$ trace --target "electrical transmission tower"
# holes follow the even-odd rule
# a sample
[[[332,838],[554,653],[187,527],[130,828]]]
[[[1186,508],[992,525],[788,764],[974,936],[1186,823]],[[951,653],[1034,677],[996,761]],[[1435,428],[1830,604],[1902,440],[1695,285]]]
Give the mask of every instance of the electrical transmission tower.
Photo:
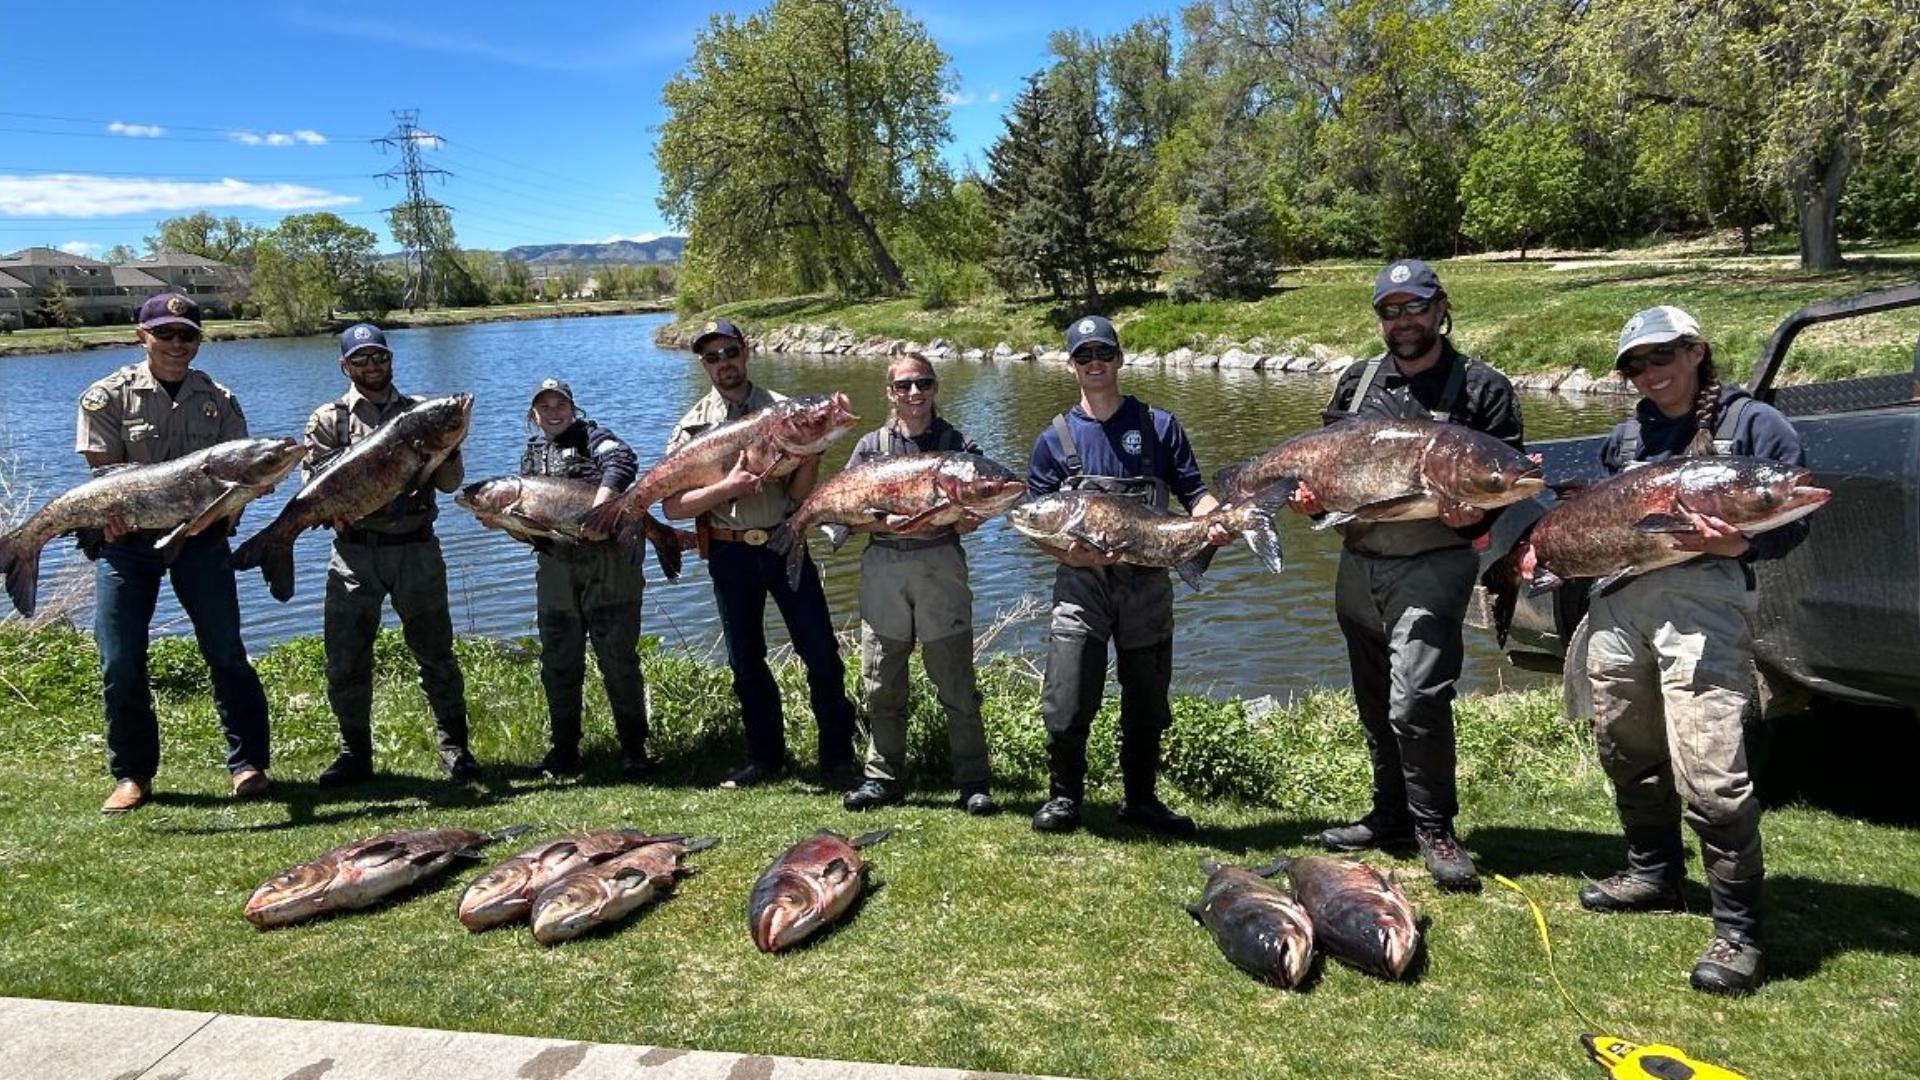
[[[405,223],[407,236],[395,238],[402,240],[407,264],[407,275],[404,295],[408,311],[427,304],[432,297],[431,278],[435,256],[448,254],[440,249],[448,241],[439,223],[452,208],[426,195],[425,180],[431,175],[442,182],[452,174],[443,169],[422,164],[421,144],[438,145],[437,137],[417,126],[418,109],[405,109],[392,112],[397,125],[387,136],[373,141],[384,152],[389,148],[397,148],[400,158],[398,165],[375,177],[383,182],[399,181],[404,183],[406,194],[402,202],[386,209],[391,214],[397,213],[396,221]]]

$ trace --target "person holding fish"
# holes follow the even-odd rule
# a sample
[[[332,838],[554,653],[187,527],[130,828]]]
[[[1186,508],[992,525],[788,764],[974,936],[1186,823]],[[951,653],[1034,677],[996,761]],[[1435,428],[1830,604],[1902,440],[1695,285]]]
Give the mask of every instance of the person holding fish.
[[[818,483],[818,449],[795,459],[781,450],[772,462],[755,461],[751,449],[727,455],[732,464],[719,479],[690,487],[670,483],[671,492],[660,499],[664,515],[674,519],[696,518],[701,554],[707,558],[736,695],[741,703],[747,761],[721,782],[722,789],[744,788],[774,780],[786,770],[786,743],[780,691],[766,659],[765,606],[770,596],[781,612],[795,651],[806,667],[811,704],[818,728],[818,758],[824,784],[843,793],[860,781],[854,755],[855,710],[844,689],[844,670],[817,568],[802,552],[802,573],[797,586],[790,584],[784,558],[767,546],[769,535]],[[653,472],[672,467],[675,452],[698,442],[699,437],[752,415],[777,413],[789,399],[751,382],[747,372],[752,353],[743,333],[726,319],[709,320],[691,343],[713,388],[679,419],[667,444],[667,457]],[[832,430],[856,420],[842,402],[826,410]]]
[[[971,815],[992,814],[997,808],[990,794],[990,769],[974,661],[972,602],[967,560],[959,538],[978,527],[983,518],[964,512],[957,523],[925,529],[897,514],[885,521],[853,527],[871,535],[861,561],[859,600],[861,619],[861,681],[871,738],[861,785],[844,796],[848,810],[866,810],[901,801],[905,777],[909,691],[908,662],[918,640],[924,665],[948,718],[952,776],[959,791],[958,805]],[[981,451],[937,411],[939,380],[931,361],[917,352],[896,354],[886,370],[886,393],[892,411],[887,423],[859,439],[847,464],[849,469],[880,459],[905,455]]]
[[[1580,889],[1579,900],[1589,910],[1605,912],[1678,910],[1685,865],[1681,820],[1699,836],[1714,924],[1713,937],[1691,970],[1690,984],[1700,991],[1738,995],[1757,989],[1764,977],[1761,908],[1764,872],[1759,801],[1754,791],[1744,744],[1745,721],[1757,702],[1751,623],[1758,604],[1752,561],[1780,558],[1807,537],[1808,522],[1798,519],[1749,537],[1723,519],[1683,508],[1683,520],[1659,523],[1674,549],[1698,556],[1596,588],[1585,623],[1567,654],[1577,664],[1582,640],[1597,751],[1611,783],[1627,846],[1626,868]],[[1610,475],[1684,456],[1731,455],[1798,467],[1805,463],[1800,437],[1782,414],[1736,385],[1722,385],[1698,322],[1683,309],[1661,305],[1634,314],[1620,332],[1615,367],[1641,395],[1631,418],[1616,426],[1601,447],[1601,462]],[[1540,558],[1529,543],[1517,553],[1522,580],[1532,577]]]
[[[1076,540],[1063,548],[1045,548],[1061,562],[1056,572],[1042,702],[1049,760],[1050,798],[1031,819],[1035,830],[1063,833],[1079,827],[1085,792],[1088,735],[1103,697],[1108,645],[1111,640],[1121,692],[1119,756],[1124,785],[1119,819],[1172,836],[1194,835],[1194,820],[1169,809],[1156,794],[1162,734],[1172,721],[1170,698],[1174,622],[1171,579],[1166,567],[1123,564],[1126,552]],[[1035,440],[1029,463],[1029,492],[1037,496],[1058,491],[1116,495],[1165,511],[1175,495],[1196,518],[1216,509],[1183,428],[1172,414],[1120,393],[1118,379],[1124,359],[1116,329],[1106,317],[1090,315],[1071,323],[1066,338],[1068,368],[1080,390],[1079,402],[1054,418]],[[1225,523],[1209,524],[1207,542],[1216,547],[1233,539]]]
[[[95,635],[101,666],[107,764],[116,784],[100,809],[104,813],[126,813],[148,802],[160,756],[160,739],[147,670],[150,626],[162,577],[167,578],[194,628],[195,640],[209,668],[216,712],[227,743],[226,764],[235,798],[258,798],[269,793],[270,732],[266,697],[242,642],[235,573],[229,566],[228,528],[209,528],[184,540],[169,565],[155,546],[156,534],[128,530],[124,522],[109,519],[96,566]],[[90,385],[78,399],[76,448],[91,468],[159,464],[247,435],[247,422],[235,395],[192,365],[201,343],[200,309],[190,297],[170,292],[149,297],[139,310],[136,334],[145,356]]]
[[[323,636],[328,700],[340,728],[340,752],[315,782],[326,788],[362,783],[373,778],[371,718],[374,650],[384,602],[390,596],[435,718],[439,763],[456,783],[477,779],[481,770],[470,749],[463,676],[455,654],[444,558],[432,525],[438,513],[434,491],[457,491],[465,470],[457,444],[418,489],[404,492],[387,507],[353,521],[336,520],[323,605]],[[343,396],[314,410],[304,432],[311,452],[301,468],[307,481],[381,425],[418,401],[396,389],[393,380],[394,357],[380,328],[362,322],[341,333],[339,367],[351,385]]]
[[[1463,621],[1479,570],[1473,545],[1492,525],[1490,514],[1465,502],[1442,500],[1437,516],[1403,520],[1352,520],[1341,525],[1343,544],[1335,591],[1336,616],[1347,646],[1357,710],[1366,736],[1372,772],[1371,809],[1357,822],[1323,831],[1319,842],[1331,851],[1417,846],[1437,885],[1450,889],[1477,889],[1478,872],[1453,829],[1458,811],[1453,702],[1464,656]],[[1401,259],[1380,270],[1375,279],[1372,302],[1387,352],[1343,371],[1324,416],[1330,425],[1355,418],[1437,421],[1463,425],[1523,450],[1523,421],[1511,384],[1502,373],[1459,352],[1452,343],[1449,299],[1432,267],[1418,259]],[[1324,509],[1304,482],[1289,500],[1295,509],[1313,516]]]
[[[579,773],[586,643],[591,640],[621,747],[620,772],[626,779],[641,780],[651,769],[645,745],[648,729],[645,685],[637,650],[644,578],[634,560],[613,543],[548,540],[536,544],[536,621],[541,644],[541,678],[549,709],[549,749],[534,771],[554,777]],[[594,505],[605,503],[625,490],[637,477],[637,458],[626,442],[579,411],[568,382],[548,377],[537,386],[526,419],[536,427],[521,457],[521,476],[554,476],[596,483]]]

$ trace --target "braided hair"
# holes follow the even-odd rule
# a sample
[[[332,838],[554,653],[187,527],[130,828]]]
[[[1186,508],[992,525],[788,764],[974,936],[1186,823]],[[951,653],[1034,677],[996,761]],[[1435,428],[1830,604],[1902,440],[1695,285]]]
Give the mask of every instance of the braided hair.
[[[1695,371],[1698,382],[1694,408],[1694,417],[1697,431],[1685,450],[1685,456],[1710,456],[1715,453],[1714,445],[1715,433],[1720,417],[1721,384],[1713,363],[1710,345],[1701,340],[1703,356]]]

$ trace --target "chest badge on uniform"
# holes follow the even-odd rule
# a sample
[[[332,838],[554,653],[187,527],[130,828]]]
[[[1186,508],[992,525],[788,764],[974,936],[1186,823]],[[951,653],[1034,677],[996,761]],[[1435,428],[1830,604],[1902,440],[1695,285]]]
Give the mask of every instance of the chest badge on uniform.
[[[203,415],[209,419],[217,419],[220,414],[218,405],[211,401],[203,403]]]
[[[80,404],[83,409],[90,412],[99,410],[105,407],[110,399],[108,394],[103,388],[96,386],[90,388],[85,392],[80,400]]]
[[[1126,453],[1136,455],[1140,454],[1143,448],[1143,444],[1140,432],[1136,430],[1126,432],[1122,439],[1122,448]]]

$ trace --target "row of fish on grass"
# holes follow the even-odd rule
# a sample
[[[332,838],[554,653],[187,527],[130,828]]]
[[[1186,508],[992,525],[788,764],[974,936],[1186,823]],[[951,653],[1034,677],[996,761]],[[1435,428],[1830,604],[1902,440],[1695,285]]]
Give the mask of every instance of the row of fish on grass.
[[[1318,856],[1282,857],[1266,867],[1251,870],[1204,859],[1200,868],[1208,875],[1201,899],[1187,908],[1193,919],[1207,929],[1225,958],[1258,980],[1282,988],[1297,988],[1311,975],[1316,956],[1322,953],[1391,982],[1403,979],[1414,969],[1422,941],[1421,928],[1409,901],[1391,874],[1361,862]],[[1282,890],[1267,879],[1285,873],[1293,891]]]
[[[1315,526],[1432,519],[1451,506],[1493,510],[1532,498],[1546,486],[1539,465],[1498,440],[1462,426],[1423,420],[1355,419],[1296,436],[1216,476],[1217,509],[1199,519],[1170,513],[1118,496],[1063,491],[1029,499],[1022,479],[989,458],[962,452],[882,459],[842,471],[819,484],[769,540],[798,584],[808,530],[822,529],[836,550],[858,525],[881,523],[899,531],[1006,514],[1013,527],[1042,547],[1058,551],[1078,544],[1136,565],[1171,568],[1197,589],[1213,552],[1207,533],[1215,524],[1244,539],[1264,565],[1278,573],[1284,562],[1270,512],[1303,485],[1325,511]],[[623,494],[595,507],[592,482],[508,475],[468,485],[454,501],[525,542],[611,537],[630,553],[649,542],[665,577],[677,578],[690,536],[653,516],[654,503],[717,482],[741,464],[763,480],[785,476],[858,423],[843,393],[789,399],[701,434],[663,457]],[[1714,515],[1752,535],[1817,509],[1827,496],[1804,469],[1732,457],[1683,460],[1624,472],[1555,507],[1531,530],[1541,569],[1530,584],[1542,590],[1574,577],[1616,579],[1689,558],[1670,538],[1692,529],[1689,512]],[[188,536],[236,522],[241,509],[286,476],[305,453],[292,439],[231,441],[161,465],[114,466],[51,500],[0,541],[0,569],[17,610],[33,613],[40,549],[55,536],[75,534],[91,558],[111,523],[161,534],[155,546],[170,560]],[[404,493],[420,489],[467,435],[474,399],[463,394],[423,400],[394,416],[316,471],[269,525],[233,552],[235,568],[260,568],[273,596],[286,601],[294,591],[293,544],[302,531],[376,514]]]
[[[456,912],[461,925],[474,932],[525,922],[539,943],[550,946],[616,924],[673,889],[678,880],[696,871],[682,860],[717,844],[717,839],[613,829],[567,835],[529,847],[475,878],[464,891]],[[251,894],[243,913],[260,930],[289,926],[339,912],[364,909],[450,870],[459,861],[480,858],[485,845],[520,834],[524,825],[487,832],[458,828],[402,830],[344,844],[269,878]],[[769,865],[753,886],[747,905],[749,931],[756,946],[765,953],[791,948],[846,915],[864,888],[866,866],[858,851],[891,833],[883,829],[850,840],[825,830],[792,846]]]

